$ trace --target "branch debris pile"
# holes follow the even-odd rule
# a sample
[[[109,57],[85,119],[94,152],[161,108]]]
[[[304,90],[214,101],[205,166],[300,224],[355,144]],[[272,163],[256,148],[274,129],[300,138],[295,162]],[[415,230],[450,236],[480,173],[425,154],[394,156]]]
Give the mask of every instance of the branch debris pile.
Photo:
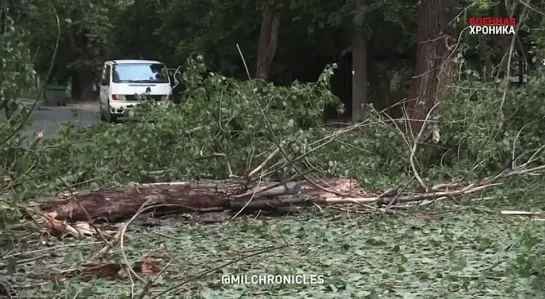
[[[545,167],[541,166],[534,168],[511,170],[475,183],[454,182],[438,184],[422,192],[417,192],[400,189],[393,189],[375,193],[366,192],[354,179],[333,178],[316,181],[306,181],[278,183],[261,183],[252,187],[240,182],[230,181],[207,181],[160,183],[148,184],[131,187],[115,187],[77,193],[63,193],[51,198],[32,203],[31,207],[39,209],[44,212],[40,224],[54,235],[68,235],[78,237],[93,235],[99,231],[91,224],[99,221],[122,221],[132,217],[131,221],[142,214],[153,217],[176,213],[222,213],[230,215],[260,211],[280,211],[297,206],[321,206],[347,204],[404,207],[430,203],[442,199],[477,193],[502,184],[503,179],[517,175],[535,175],[540,173]],[[106,237],[115,234],[115,230],[102,232]]]

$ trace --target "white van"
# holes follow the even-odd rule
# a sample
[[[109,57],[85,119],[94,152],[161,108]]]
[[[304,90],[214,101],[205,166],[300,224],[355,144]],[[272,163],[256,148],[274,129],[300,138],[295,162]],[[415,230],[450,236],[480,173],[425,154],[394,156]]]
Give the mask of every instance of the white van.
[[[143,94],[156,101],[166,102],[172,100],[172,86],[165,65],[159,61],[145,60],[113,60],[104,63],[99,89],[100,109],[101,119],[110,122],[116,121],[118,117],[130,117],[134,115],[134,108],[142,97]]]

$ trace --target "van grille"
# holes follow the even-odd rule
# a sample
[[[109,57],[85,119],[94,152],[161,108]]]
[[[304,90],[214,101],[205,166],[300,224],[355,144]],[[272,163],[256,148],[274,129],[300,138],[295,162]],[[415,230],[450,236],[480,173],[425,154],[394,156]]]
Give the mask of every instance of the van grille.
[[[134,102],[138,101],[138,99],[136,95],[126,95],[125,97],[127,101],[134,101]],[[149,95],[146,97],[148,97],[154,100],[155,101],[161,101],[163,96],[161,95]]]

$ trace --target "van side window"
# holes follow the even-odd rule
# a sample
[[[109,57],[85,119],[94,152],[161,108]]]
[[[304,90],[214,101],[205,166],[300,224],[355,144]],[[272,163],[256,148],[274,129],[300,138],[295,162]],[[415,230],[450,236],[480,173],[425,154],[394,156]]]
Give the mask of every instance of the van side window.
[[[108,65],[106,65],[103,72],[101,81],[101,85],[109,85],[110,77],[110,71],[111,67]]]

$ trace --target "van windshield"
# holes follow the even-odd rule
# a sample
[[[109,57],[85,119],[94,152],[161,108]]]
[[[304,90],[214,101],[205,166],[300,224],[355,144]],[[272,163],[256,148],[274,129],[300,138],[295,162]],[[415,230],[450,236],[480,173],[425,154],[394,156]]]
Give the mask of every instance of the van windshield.
[[[126,63],[121,64],[114,64],[113,69],[112,75],[114,83],[169,83],[166,67],[162,64],[136,63]]]

